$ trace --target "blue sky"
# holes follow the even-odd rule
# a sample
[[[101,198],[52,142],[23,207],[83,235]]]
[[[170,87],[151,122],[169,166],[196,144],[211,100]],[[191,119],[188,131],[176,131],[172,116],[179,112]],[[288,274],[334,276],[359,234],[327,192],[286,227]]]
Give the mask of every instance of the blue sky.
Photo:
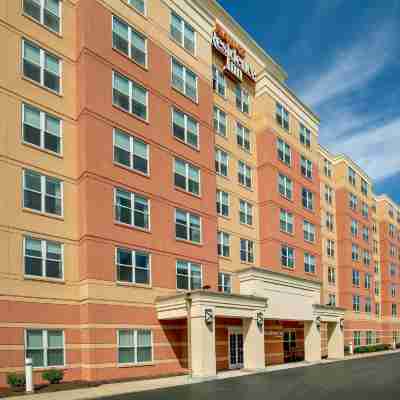
[[[321,119],[320,142],[335,153],[346,153],[364,169],[374,180],[376,193],[387,193],[400,204],[400,0],[314,0],[278,1],[256,0],[247,1],[217,0],[286,71],[289,76],[287,83],[303,101],[311,107]]]

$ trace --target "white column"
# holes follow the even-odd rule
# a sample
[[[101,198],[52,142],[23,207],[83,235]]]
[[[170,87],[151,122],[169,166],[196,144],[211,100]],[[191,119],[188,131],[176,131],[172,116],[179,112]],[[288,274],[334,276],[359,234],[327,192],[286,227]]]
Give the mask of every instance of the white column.
[[[191,311],[190,321],[191,325],[190,330],[190,354],[192,374],[193,378],[204,378],[216,376],[216,358],[215,335],[215,315],[214,310],[212,310],[214,316],[212,322],[208,324],[205,320],[205,308],[201,306],[194,306]]]
[[[33,363],[31,358],[26,358],[25,361],[25,378],[26,392],[28,392],[29,393],[34,392],[33,377]]]
[[[304,321],[304,343],[305,361],[311,362],[320,361],[321,359],[321,338],[320,331],[315,321]]]
[[[340,322],[328,322],[328,358],[344,358],[344,335],[343,330],[340,326]]]
[[[264,333],[264,323],[260,327],[257,323],[257,319],[256,316],[253,318],[247,318],[243,320],[243,328],[244,350],[244,368],[253,370],[264,369],[265,367],[265,356]]]

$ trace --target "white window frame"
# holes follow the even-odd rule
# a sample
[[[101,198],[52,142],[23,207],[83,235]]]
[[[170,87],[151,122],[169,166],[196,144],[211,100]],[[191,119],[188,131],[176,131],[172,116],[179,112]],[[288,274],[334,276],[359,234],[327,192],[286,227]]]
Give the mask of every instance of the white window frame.
[[[332,162],[329,160],[325,158],[324,159],[324,175],[329,178],[332,178]]]
[[[348,181],[351,185],[355,187],[356,185],[356,172],[352,167],[348,167]]]
[[[299,140],[302,145],[308,149],[310,149],[311,145],[311,130],[307,128],[304,124],[300,123],[300,129]]]
[[[360,286],[360,271],[356,269],[352,269],[352,286],[355,287],[359,288]]]
[[[312,211],[314,210],[314,193],[308,189],[304,187],[302,189],[302,202],[303,208],[307,210]],[[304,193],[307,196],[304,198]],[[304,203],[304,199],[307,200]]]
[[[227,113],[219,108],[218,106],[214,105],[213,108],[213,126],[216,133],[220,136],[226,138],[228,134],[228,118]],[[225,118],[225,133],[221,132],[221,114],[224,114]]]
[[[301,170],[302,176],[306,178],[307,179],[312,180],[313,178],[313,165],[312,161],[303,156],[301,156]]]
[[[242,238],[240,238],[240,259],[241,263],[244,263],[253,264],[255,260],[255,244],[253,240]],[[242,260],[241,253],[242,255],[242,242],[246,243],[245,244],[245,250],[243,250],[245,254],[245,260]]]
[[[141,12],[136,6],[132,4],[131,0],[127,0],[127,4],[134,10],[139,14],[143,16],[147,16],[147,0],[143,0],[144,6],[144,12]]]
[[[281,208],[280,211],[280,219],[279,217],[280,223],[280,228],[281,232],[287,233],[293,235],[294,233],[295,222],[294,221],[294,217],[293,213],[285,209]],[[291,230],[287,228],[291,225]]]
[[[336,268],[334,267],[328,267],[328,283],[331,285],[336,285]]]
[[[253,220],[254,222],[253,213],[253,208],[254,210],[253,204],[245,200],[241,199],[239,199],[239,222],[242,224],[249,226],[253,226]],[[242,212],[244,216],[244,223],[241,219],[241,216]],[[243,212],[241,209],[242,203],[244,208]],[[251,220],[251,223],[249,223],[249,220]]]
[[[171,112],[171,130],[173,138],[178,141],[185,144],[193,149],[200,150],[200,138],[199,121],[194,118],[186,113],[175,107],[172,107]],[[184,118],[184,140],[176,136],[175,137],[173,124],[174,118],[174,112],[177,112],[183,114]],[[196,124],[196,126],[197,146],[195,146],[189,142],[187,138],[188,136],[188,120],[189,118],[193,120]]]
[[[192,243],[200,245],[202,245],[203,241],[202,240],[202,219],[200,215],[192,213],[188,211],[187,211],[180,208],[174,210],[174,215],[175,235],[175,240],[180,241]],[[187,238],[185,239],[176,237],[176,219],[177,211],[179,211],[186,214],[186,218]],[[199,222],[200,238],[199,242],[194,241],[190,240],[190,217],[191,215],[199,218]]]
[[[154,363],[154,340],[153,333],[152,329],[145,328],[135,329],[126,329],[117,329],[117,365],[123,366],[136,365],[146,365]],[[125,348],[134,349],[134,355],[135,361],[126,363],[120,363],[119,359],[120,341],[120,337],[121,331],[126,331],[133,332],[134,338],[134,347],[120,347]],[[137,356],[138,342],[137,337],[138,331],[145,331],[150,332],[151,342],[151,361],[137,362]]]
[[[326,253],[328,257],[330,257],[334,258],[335,256],[335,242],[333,240],[329,239],[328,239],[326,241]]]
[[[242,160],[238,160],[238,181],[239,185],[246,188],[251,190],[253,186],[252,167],[251,167],[243,161]],[[241,174],[244,178],[244,183],[240,182],[240,178]],[[246,185],[246,181],[248,178],[250,181],[250,185]],[[241,173],[241,167],[243,167],[243,173]]]
[[[283,197],[286,199],[291,201],[293,198],[293,181],[287,176],[283,174],[279,173],[278,174],[278,193]],[[281,177],[283,180],[283,185],[282,185],[284,194],[283,192],[282,194],[280,190],[281,185],[280,183]],[[289,191],[290,192],[290,196],[288,196]]]
[[[217,234],[217,244],[219,247],[217,246],[217,251],[221,246],[221,252],[218,251],[218,256],[220,257],[229,258],[230,256],[230,234],[226,232],[222,231],[218,231]],[[228,255],[224,255],[224,247],[227,247],[228,251]]]
[[[243,113],[247,115],[251,115],[251,114],[250,93],[246,89],[242,87],[242,85],[238,83],[236,86],[235,93],[235,98],[236,108]],[[246,103],[245,99],[247,99],[248,111],[247,113],[244,109],[244,107]],[[239,99],[237,95],[240,90],[240,97]],[[240,101],[240,107],[238,103],[238,102]]]
[[[291,269],[291,270],[295,269],[295,249],[287,244],[283,244],[280,248],[280,256],[281,264],[283,268]],[[290,264],[290,260],[293,260],[293,266],[289,265]],[[287,264],[283,263],[284,259],[287,259]],[[289,254],[292,253],[292,255]],[[284,253],[285,250],[285,255]]]
[[[176,12],[173,10],[171,10],[170,15],[170,21],[169,34],[171,39],[180,46],[184,49],[190,54],[196,57],[197,55],[197,32],[194,27]],[[173,15],[178,19],[180,19],[181,25],[181,33],[182,39],[180,43],[172,34],[171,31]],[[185,33],[186,27],[189,27],[193,32],[194,41],[193,42],[194,48],[192,53],[188,48],[185,47]]]
[[[290,133],[290,113],[286,107],[282,104],[278,102],[276,102],[275,109],[275,120],[278,125],[283,129],[289,133]],[[280,117],[282,122],[278,122],[278,117]],[[285,126],[285,120],[287,123],[287,129]]]
[[[228,192],[219,189],[218,188],[216,192],[217,204],[217,211],[218,215],[225,218],[229,218],[230,214],[230,196]],[[222,206],[226,206],[227,208],[227,214],[225,215],[222,210],[223,210]],[[218,203],[219,205],[219,212],[218,209]]]
[[[190,163],[182,158],[174,157],[173,162],[173,169],[174,177],[177,172],[176,169],[176,161],[179,161],[185,164],[185,184],[186,188],[184,189],[180,187],[175,185],[175,180],[174,183],[174,187],[183,190],[187,191],[186,192],[198,197],[201,197],[201,169],[193,164]],[[189,190],[189,175],[190,169],[196,169],[198,173],[198,177],[199,193],[195,193]]]
[[[116,280],[118,283],[125,284],[138,285],[150,287],[152,286],[152,263],[151,265],[152,260],[151,253],[147,251],[138,249],[132,249],[121,247],[115,246],[115,256],[114,254],[115,261],[115,268]],[[123,266],[132,268],[132,282],[122,281],[118,279],[118,250],[126,251],[131,253],[132,260],[132,264],[131,266],[123,264]],[[136,265],[136,252],[142,253],[146,253],[148,257],[148,262],[149,268],[148,266],[149,283],[144,283],[136,282],[136,277],[135,273]],[[144,268],[139,268],[142,269]]]
[[[315,243],[316,241],[316,229],[315,225],[306,220],[304,220],[303,223],[303,228],[304,240],[307,242],[311,243]]]
[[[216,173],[219,175],[227,178],[229,174],[229,153],[219,148],[216,148],[215,151],[215,162],[218,163],[219,169],[218,171],[216,167]],[[225,165],[222,162],[222,156],[225,155],[226,155],[226,167],[227,173],[225,176],[222,172],[221,174],[221,165]]]
[[[218,290],[223,293],[232,293],[232,274],[224,272],[219,272],[218,275],[219,275],[218,278],[219,279],[218,286]],[[228,284],[226,283],[227,279],[227,277],[229,277]],[[220,283],[221,281],[221,284],[219,284]]]
[[[215,86],[213,89],[215,93],[216,93],[220,96],[226,99],[226,92],[227,87],[225,74],[224,74],[214,63],[212,67],[213,81],[213,86]],[[223,94],[219,92],[219,88],[221,83],[221,78],[223,82],[224,93]]]
[[[187,291],[196,290],[191,287],[191,283],[192,265],[195,265],[200,267],[200,288],[204,287],[203,286],[203,268],[202,264],[196,262],[192,262],[187,260],[180,259],[176,261],[175,276],[176,274],[176,290],[181,291]],[[178,288],[178,284],[177,286],[178,281],[177,276],[178,278],[178,262],[186,263],[187,267],[188,275],[187,274],[188,280],[188,288],[186,289]]]
[[[171,56],[171,87],[175,90],[183,95],[190,100],[196,103],[200,102],[199,101],[198,80],[198,75],[193,71],[175,58]],[[174,62],[180,65],[183,69],[183,75],[182,79],[183,83],[183,90],[182,90],[178,88],[173,85],[173,66]],[[196,97],[195,99],[191,98],[186,92],[186,77],[187,71],[191,72],[195,77],[195,81]]]
[[[62,23],[63,19],[62,12],[62,0],[59,0],[58,5],[58,11],[59,15],[58,16],[60,23],[59,27],[59,31],[54,30],[50,27],[49,26],[44,24],[44,10],[45,0],[40,0],[34,1],[39,4],[40,10],[40,20],[38,20],[33,17],[24,11],[24,0],[22,0],[22,5],[23,15],[33,20],[41,25],[45,28],[52,32],[53,32],[61,36],[62,34]]]
[[[237,145],[243,150],[247,152],[251,152],[252,146],[251,141],[251,137],[250,139],[251,134],[250,130],[238,121],[236,123],[236,131]],[[248,149],[245,145],[246,139],[247,139],[249,145]],[[239,139],[241,139],[243,144],[239,144]]]
[[[360,312],[360,296],[358,295],[353,295],[352,298],[352,311],[355,312]]]
[[[313,255],[307,252],[305,252],[304,255],[304,269],[306,273],[316,274],[316,257]],[[309,271],[307,271],[307,265],[309,269]]]
[[[286,165],[290,167],[292,164],[292,153],[290,145],[286,143],[283,139],[279,138],[278,137],[277,143],[277,147],[278,159]]]

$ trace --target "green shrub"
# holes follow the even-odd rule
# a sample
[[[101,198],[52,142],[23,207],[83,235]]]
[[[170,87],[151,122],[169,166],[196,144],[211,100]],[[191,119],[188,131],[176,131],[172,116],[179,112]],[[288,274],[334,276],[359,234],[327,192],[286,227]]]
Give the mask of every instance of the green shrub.
[[[349,346],[347,345],[345,345],[344,348],[344,352],[345,354],[349,354],[350,350]]]
[[[52,384],[57,384],[61,382],[64,376],[64,370],[52,369],[43,372],[42,375],[43,380],[45,380]]]
[[[396,349],[399,349],[400,347],[400,342],[397,342],[396,345]]]
[[[8,374],[7,375],[7,382],[9,386],[13,388],[17,388],[25,386],[25,376],[24,374],[10,373]]]
[[[354,349],[354,353],[357,354],[374,352],[383,351],[391,349],[391,345],[385,344],[375,344],[377,345],[359,346],[355,347]]]

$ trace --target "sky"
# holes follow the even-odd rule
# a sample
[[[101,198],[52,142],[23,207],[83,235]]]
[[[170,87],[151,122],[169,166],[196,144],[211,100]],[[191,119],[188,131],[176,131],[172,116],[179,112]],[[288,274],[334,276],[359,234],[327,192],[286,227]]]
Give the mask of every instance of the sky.
[[[400,0],[294,0],[290,1],[254,0],[243,1],[231,0],[217,0],[244,28],[283,68],[288,74],[288,86],[321,118],[320,142],[334,153],[345,153],[364,169],[374,182],[374,189],[377,194],[386,193],[400,205]]]

